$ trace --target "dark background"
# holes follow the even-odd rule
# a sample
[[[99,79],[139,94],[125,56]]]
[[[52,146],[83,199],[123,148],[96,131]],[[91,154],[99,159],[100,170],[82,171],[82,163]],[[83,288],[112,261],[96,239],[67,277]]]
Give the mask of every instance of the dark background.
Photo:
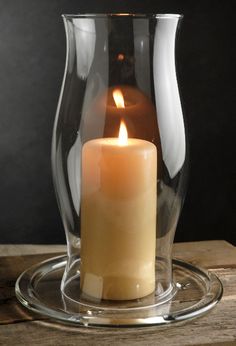
[[[184,13],[178,45],[178,63],[179,81],[189,134],[190,152],[190,167],[189,186],[185,204],[176,234],[176,241],[215,239],[225,239],[236,244],[235,221],[235,160],[236,156],[235,143],[236,132],[235,119],[235,75],[233,77],[235,36],[235,14],[233,10],[233,0],[163,1],[142,1],[50,0],[0,0],[0,178],[0,243],[60,243],[65,241],[64,233],[55,198],[51,178],[50,151],[52,128],[65,64],[65,36],[61,13],[111,12],[137,12]]]

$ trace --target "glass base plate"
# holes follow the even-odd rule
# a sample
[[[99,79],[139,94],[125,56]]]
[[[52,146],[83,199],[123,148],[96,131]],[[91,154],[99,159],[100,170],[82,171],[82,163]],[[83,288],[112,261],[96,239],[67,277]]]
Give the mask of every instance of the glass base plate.
[[[181,260],[173,259],[173,288],[168,298],[159,304],[149,305],[136,308],[113,308],[103,307],[102,304],[94,306],[90,304],[81,304],[67,298],[61,291],[60,286],[67,260],[67,256],[59,256],[37,264],[23,272],[16,282],[16,295],[18,299],[23,305],[29,309],[62,322],[76,325],[89,326],[100,326],[121,327],[159,325],[182,321],[194,318],[206,312],[215,306],[222,296],[223,290],[222,284],[215,274],[198,268]]]

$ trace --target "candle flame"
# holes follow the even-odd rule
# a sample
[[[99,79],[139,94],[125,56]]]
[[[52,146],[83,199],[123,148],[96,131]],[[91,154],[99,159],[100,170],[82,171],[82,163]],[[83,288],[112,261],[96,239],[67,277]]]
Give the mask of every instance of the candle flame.
[[[121,53],[119,53],[117,57],[118,62],[119,61],[123,61],[125,59],[125,55]]]
[[[121,120],[119,132],[118,141],[119,145],[123,146],[126,145],[127,145],[128,141],[128,134],[126,126],[123,120]]]
[[[115,89],[113,92],[113,98],[117,108],[125,108],[124,99],[123,95],[120,89]]]
[[[119,145],[123,146],[128,144],[128,134],[126,126],[123,120],[121,120],[120,125],[118,140]],[[113,98],[117,108],[125,108],[124,99],[123,95],[120,89],[115,89],[113,92]]]

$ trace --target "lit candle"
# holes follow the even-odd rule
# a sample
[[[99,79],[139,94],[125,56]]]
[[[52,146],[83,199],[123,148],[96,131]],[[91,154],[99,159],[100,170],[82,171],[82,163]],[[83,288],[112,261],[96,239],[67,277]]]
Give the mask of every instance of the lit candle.
[[[161,155],[161,150],[157,119],[156,109],[149,96],[139,89],[131,86],[123,85],[119,85],[117,86],[113,86],[98,94],[94,101],[85,107],[82,125],[83,137],[87,140],[92,138],[107,137],[115,137],[120,123],[121,119],[125,119],[126,125],[129,131],[129,136],[135,138],[151,141],[158,147],[158,155]],[[123,103],[125,107],[118,107],[114,95],[116,93],[116,100],[121,94],[124,98]]]
[[[156,142],[156,145],[158,145],[159,136],[157,122],[156,110],[149,97],[148,97],[139,89],[129,86],[120,85],[108,89],[107,94],[106,110],[105,133],[105,137],[112,137],[116,135],[121,118],[125,119],[126,124],[129,131],[130,137],[134,137],[146,140],[151,140]]]
[[[82,188],[81,211],[81,287],[82,293],[93,298],[116,300],[128,300],[140,298],[152,293],[155,288],[155,253],[156,231],[156,192],[157,170],[157,152],[154,144],[145,140],[133,138],[128,138],[127,130],[123,120],[120,125],[119,138],[103,138],[91,140],[85,143],[82,150]]]

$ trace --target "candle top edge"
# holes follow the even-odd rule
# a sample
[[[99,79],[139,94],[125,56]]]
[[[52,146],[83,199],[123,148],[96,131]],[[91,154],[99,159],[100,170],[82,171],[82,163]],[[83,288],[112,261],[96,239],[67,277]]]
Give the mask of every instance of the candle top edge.
[[[145,148],[145,150],[151,150],[155,149],[156,151],[156,145],[153,143],[149,141],[141,139],[135,138],[128,138],[127,140],[127,144],[120,144],[119,139],[114,137],[103,138],[93,139],[86,142],[85,142],[83,146],[90,147],[100,147],[115,148],[119,149],[126,148],[132,149],[141,148]]]

